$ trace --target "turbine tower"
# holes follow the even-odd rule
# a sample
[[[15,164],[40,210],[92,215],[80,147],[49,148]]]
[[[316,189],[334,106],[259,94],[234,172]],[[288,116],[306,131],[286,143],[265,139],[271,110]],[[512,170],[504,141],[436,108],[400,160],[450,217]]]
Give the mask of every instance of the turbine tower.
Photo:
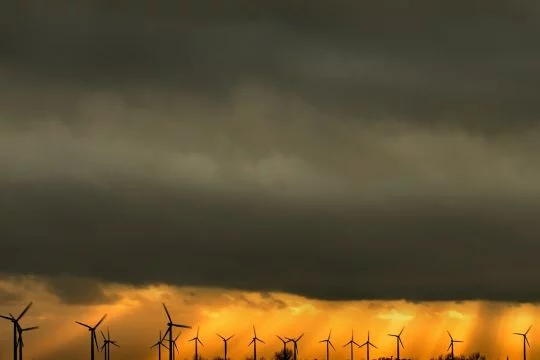
[[[234,334],[230,336],[227,338],[224,337],[219,334],[215,334],[223,340],[224,344],[224,360],[228,360],[227,359],[228,341],[233,337],[234,337]]]
[[[24,309],[18,317],[14,317],[10,312],[9,316],[0,315],[0,317],[10,321],[13,323],[13,360],[17,360],[18,335],[18,332],[19,322],[26,313],[29,310],[33,303],[31,301]]]
[[[110,339],[110,332],[108,328],[107,331],[107,338],[102,331],[101,334],[103,338],[103,344],[101,348],[102,351],[104,351],[105,360],[110,360],[110,344],[112,344],[117,347],[120,347],[117,343],[116,341]]]
[[[98,322],[93,328],[88,325],[78,321],[74,322],[78,324],[85,327],[89,330],[90,334],[90,360],[94,360],[94,347],[98,348],[99,351],[99,346],[97,340],[97,338],[95,332],[99,325],[104,321],[107,316],[107,314],[105,314]]]
[[[402,343],[401,336],[404,330],[404,328],[402,328],[402,330],[397,335],[393,334],[388,334],[388,336],[391,336],[396,338],[397,350],[397,356],[396,360],[400,360],[400,344],[402,348],[404,348],[403,341]]]
[[[174,327],[191,329],[191,326],[176,324],[173,322],[169,312],[165,304],[163,302],[163,307],[165,311],[168,321],[167,326],[167,330],[164,335],[164,339],[168,333],[169,337],[169,340],[168,338],[169,346],[169,360],[173,360],[174,352],[173,338],[172,329]]]
[[[367,352],[366,356],[366,360],[370,360],[370,346],[376,349],[378,349],[377,346],[370,342],[370,335],[368,330],[367,337],[367,341],[358,347],[361,347],[366,346],[366,350]]]
[[[326,360],[329,360],[329,346],[331,346],[334,350],[335,352],[335,349],[330,339],[331,335],[331,329],[328,336],[328,338],[320,341],[318,342],[322,343],[326,343]]]
[[[350,360],[354,360],[354,356],[353,345],[356,345],[357,347],[361,347],[359,344],[355,342],[354,337],[354,330],[352,330],[352,334],[351,339],[350,341],[343,345],[343,347],[350,346]],[[366,359],[369,360],[369,359],[370,358]]]
[[[285,358],[287,353],[286,352],[286,344],[291,341],[289,340],[285,340],[281,337],[278,335],[275,336],[279,338],[278,339],[283,343],[283,360],[288,360]]]
[[[158,341],[150,347],[151,349],[157,346],[158,348],[158,360],[161,360],[161,348],[162,346],[168,349],[168,348],[163,342],[165,338],[165,337],[162,338],[161,332],[160,330]]]
[[[526,360],[526,346],[530,346],[527,336],[532,326],[531,324],[525,333],[514,333],[514,335],[518,335],[523,337],[523,360]]]
[[[24,359],[23,358],[23,349],[24,345],[23,338],[23,334],[24,332],[34,330],[40,328],[37,326],[26,328],[21,328],[17,322],[18,338],[18,339],[19,359],[20,360]]]
[[[449,346],[447,350],[451,350],[451,359],[454,360],[454,343],[461,343],[464,341],[458,340],[454,340],[450,332],[447,329],[447,332],[450,338],[450,342]]]
[[[203,347],[204,345],[200,339],[199,338],[199,328],[198,326],[196,337],[193,338],[188,341],[194,341],[195,343],[195,360],[199,360],[198,355],[198,346],[199,342]]]
[[[256,332],[255,326],[253,324],[253,333],[254,335],[251,342],[247,345],[250,346],[252,343],[253,345],[254,355],[253,360],[257,360],[257,341],[261,342],[261,343],[265,344],[265,342],[257,337]]]
[[[301,334],[298,338],[294,339],[286,337],[287,340],[293,342],[294,345],[293,350],[293,360],[297,360],[298,348],[297,344],[300,339],[305,335],[303,334]]]

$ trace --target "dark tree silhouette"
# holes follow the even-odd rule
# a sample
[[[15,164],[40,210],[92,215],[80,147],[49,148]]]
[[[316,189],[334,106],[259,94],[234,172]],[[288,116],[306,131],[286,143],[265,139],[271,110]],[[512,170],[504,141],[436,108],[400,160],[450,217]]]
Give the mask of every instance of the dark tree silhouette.
[[[452,359],[452,358],[451,354],[441,355],[440,354],[437,358],[433,358],[430,360],[482,360],[486,360],[486,356],[479,353],[480,352],[476,352],[466,356],[464,355],[458,356],[454,356],[454,359]]]
[[[287,348],[285,351],[285,352],[282,350],[278,352],[275,352],[274,357],[273,355],[273,360],[289,360],[293,358],[293,354],[291,349]]]

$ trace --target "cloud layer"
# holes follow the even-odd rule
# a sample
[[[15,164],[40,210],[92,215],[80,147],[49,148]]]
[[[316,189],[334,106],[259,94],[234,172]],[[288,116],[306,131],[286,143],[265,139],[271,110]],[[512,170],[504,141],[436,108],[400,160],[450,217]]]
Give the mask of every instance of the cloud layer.
[[[1,34],[0,85],[0,219],[1,253],[14,254],[0,263],[3,273],[57,276],[47,286],[67,303],[107,302],[99,281],[141,285],[153,283],[288,292],[327,300],[363,299],[539,301],[537,243],[540,185],[536,64],[540,61],[538,7],[534,2],[455,2],[451,5],[424,1],[362,3],[336,2],[240,2],[196,4],[192,2],[86,2],[87,6],[58,3],[58,7],[42,8],[37,1],[26,1],[1,22],[6,30]],[[80,297],[86,288],[96,289],[94,298]],[[83,285],[77,278],[93,279]]]

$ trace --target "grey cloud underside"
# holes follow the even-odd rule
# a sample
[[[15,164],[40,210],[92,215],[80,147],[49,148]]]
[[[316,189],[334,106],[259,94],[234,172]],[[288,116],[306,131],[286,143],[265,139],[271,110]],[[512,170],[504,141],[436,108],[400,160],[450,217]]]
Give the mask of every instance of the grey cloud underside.
[[[205,2],[59,2],[54,6],[29,0],[12,3],[10,17],[2,18],[0,74],[0,254],[13,254],[0,261],[0,272],[48,276],[47,288],[68,303],[95,303],[112,301],[97,282],[77,278],[136,284],[160,283],[290,292],[323,299],[358,299],[461,300],[477,298],[506,301],[539,301],[537,240],[540,207],[539,87],[539,9],[536,2],[481,1],[388,1],[366,2],[278,1],[209,3]],[[93,288],[93,296],[84,296],[84,289]]]
[[[521,128],[538,119],[540,108],[536,100],[540,83],[537,68],[540,59],[538,18],[540,11],[536,1],[367,1],[361,2],[341,1],[230,1],[226,3],[211,1],[157,1],[123,2],[88,1],[83,5],[56,1],[56,6],[28,0],[25,5],[12,5],[12,16],[5,20],[6,30],[0,36],[3,51],[0,60],[8,95],[15,88],[41,86],[69,91],[79,87],[97,89],[156,88],[204,94],[222,101],[234,87],[245,82],[257,82],[317,105],[323,111],[342,116],[359,115],[372,118],[392,116],[416,122],[454,122],[481,131],[502,131],[510,128]],[[12,101],[4,100],[6,108]]]
[[[56,275],[64,273],[138,285],[160,282],[182,285],[223,287],[262,291],[285,291],[323,299],[377,299],[442,300],[483,299],[513,301],[538,301],[540,297],[538,273],[537,241],[539,206],[507,202],[463,203],[456,207],[430,204],[395,204],[390,208],[371,208],[330,205],[317,209],[280,203],[269,199],[254,201],[210,197],[203,194],[173,194],[142,187],[127,189],[120,186],[107,190],[66,184],[30,186],[4,184],[16,202],[9,205],[3,200],[1,210],[3,242],[0,246],[2,253],[24,255],[6,257],[0,266],[3,271]]]

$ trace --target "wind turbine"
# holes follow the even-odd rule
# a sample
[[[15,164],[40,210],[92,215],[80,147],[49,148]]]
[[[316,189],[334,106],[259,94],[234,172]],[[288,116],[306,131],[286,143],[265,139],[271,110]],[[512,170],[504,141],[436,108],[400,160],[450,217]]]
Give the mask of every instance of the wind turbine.
[[[378,349],[377,346],[370,342],[370,337],[369,330],[367,336],[367,341],[361,345],[359,345],[359,348],[366,346],[366,350],[367,352],[366,356],[366,360],[370,360],[370,355],[369,357],[370,351],[370,346],[375,347],[373,348]],[[352,348],[352,345],[351,346]],[[352,352],[351,353],[352,355]]]
[[[99,351],[99,346],[97,340],[97,338],[95,332],[99,325],[104,321],[107,316],[107,314],[105,314],[98,322],[93,328],[88,325],[78,321],[74,322],[78,324],[85,327],[89,330],[90,334],[90,360],[94,360],[94,345]]]
[[[403,332],[404,328],[403,327],[399,334],[395,335],[396,334],[388,334],[388,336],[391,336],[396,338],[397,348],[397,356],[396,360],[399,360],[400,358],[400,344],[404,349],[404,346],[401,339],[401,336]]]
[[[351,357],[350,360],[353,360],[354,358],[353,345],[360,347],[360,345],[359,344],[355,342],[354,337],[354,330],[352,330],[351,340],[345,344],[344,343],[343,347],[350,346],[350,353]],[[370,358],[366,359],[369,360],[369,359]]]
[[[176,343],[181,334],[181,332],[179,332],[176,337],[175,337],[173,341],[173,345],[175,352],[173,352],[173,359],[175,359],[176,355],[176,353],[179,353],[179,349]]]
[[[298,338],[294,339],[286,337],[287,340],[293,342],[294,345],[293,350],[293,360],[296,360],[297,358],[298,348],[297,344],[300,339],[305,335],[303,334],[301,334]]]
[[[529,341],[528,340],[527,335],[530,330],[532,326],[531,324],[525,333],[515,333],[513,334],[523,336],[523,360],[526,360],[526,345],[530,347]]]
[[[169,344],[169,360],[173,360],[174,350],[173,339],[172,328],[175,327],[191,329],[191,326],[175,324],[173,322],[169,312],[165,304],[163,302],[163,307],[165,311],[166,315],[168,319],[167,328],[167,330],[164,335],[164,339],[168,333],[169,337],[169,340],[168,338]]]
[[[326,343],[326,360],[329,360],[329,346],[331,346],[334,350],[335,352],[335,349],[330,339],[331,335],[331,329],[328,336],[328,338],[320,341],[318,342],[322,343]]]
[[[204,345],[200,339],[199,338],[199,328],[198,326],[196,337],[193,338],[188,341],[194,341],[195,343],[195,360],[199,360],[198,355],[198,346],[199,342],[203,347]]]
[[[120,347],[117,343],[116,341],[110,339],[110,333],[108,328],[107,331],[107,338],[102,331],[101,334],[103,338],[103,344],[101,350],[104,351],[105,356],[105,360],[110,360],[110,344],[112,344],[117,347]]]
[[[254,324],[253,327],[254,337],[253,337],[251,342],[247,345],[249,346],[252,344],[253,344],[254,354],[253,360],[257,360],[257,354],[256,349],[257,341],[261,342],[261,343],[265,344],[265,342],[257,337],[256,332]]]
[[[283,360],[289,360],[287,359],[286,358],[286,353],[287,355],[286,348],[286,344],[291,341],[289,340],[285,340],[281,337],[278,335],[276,335],[283,344]]]
[[[223,340],[224,344],[224,360],[227,360],[227,356],[228,342],[233,336],[234,338],[234,334],[226,338],[219,334],[215,334]]]
[[[450,338],[450,342],[449,346],[447,350],[451,350],[451,356],[452,360],[454,360],[454,343],[461,343],[464,341],[458,340],[454,340],[452,336],[448,330],[447,331],[447,332]]]
[[[24,332],[34,330],[40,328],[37,326],[26,328],[22,328],[17,322],[18,338],[19,360],[21,360],[23,359],[23,349],[24,345],[23,338],[23,334]]]
[[[18,336],[18,332],[19,322],[21,319],[26,313],[29,310],[33,303],[31,301],[24,309],[18,317],[16,319],[10,312],[9,316],[0,315],[0,317],[10,321],[13,323],[13,355],[14,360],[17,360],[17,356]]]
[[[161,360],[161,348],[162,346],[168,349],[166,345],[163,344],[164,339],[165,337],[162,338],[161,334],[161,330],[159,333],[159,337],[157,342],[149,348],[159,347],[158,348],[158,360]]]

